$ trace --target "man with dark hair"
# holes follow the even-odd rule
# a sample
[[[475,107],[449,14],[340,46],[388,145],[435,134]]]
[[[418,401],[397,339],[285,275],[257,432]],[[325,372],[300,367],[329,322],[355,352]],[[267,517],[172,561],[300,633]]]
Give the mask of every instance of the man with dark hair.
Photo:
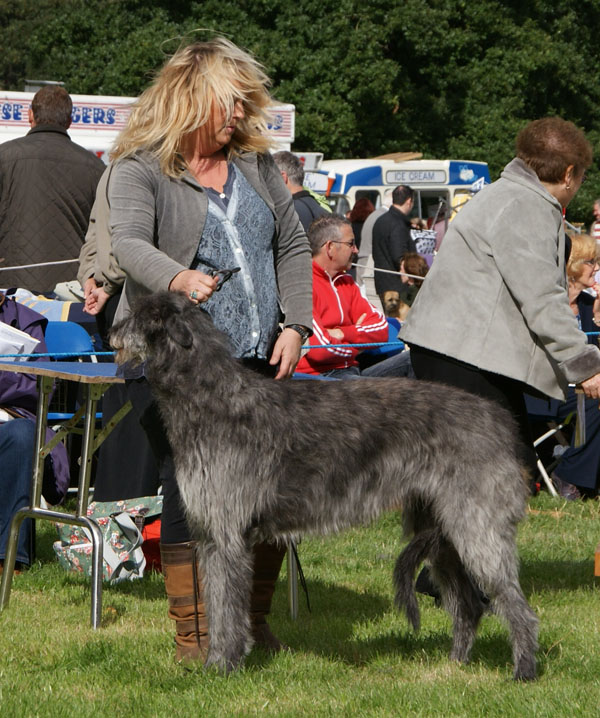
[[[309,191],[304,189],[303,185],[304,179],[304,171],[302,163],[296,155],[288,151],[281,151],[274,154],[273,158],[280,171],[285,184],[292,195],[294,207],[305,230],[307,233],[311,224],[316,218],[330,214],[330,211],[318,202]]]
[[[29,113],[30,132],[24,137],[0,144],[0,253],[4,266],[16,266],[65,260],[77,260],[85,235],[98,181],[105,168],[103,162],[92,153],[71,141],[67,131],[71,122],[72,101],[65,89],[56,85],[42,87],[34,96]],[[0,272],[0,287],[21,287],[42,293],[51,292],[57,283],[76,278],[77,263],[59,265]]]
[[[398,272],[402,258],[406,252],[416,252],[416,246],[410,234],[410,221],[409,217],[413,207],[413,190],[409,186],[399,185],[392,192],[392,207],[375,222],[372,233],[372,251],[375,270],[380,269]],[[375,271],[375,289],[381,300],[385,313],[388,302],[392,301],[396,304],[406,293],[406,288],[399,276],[382,272]]]

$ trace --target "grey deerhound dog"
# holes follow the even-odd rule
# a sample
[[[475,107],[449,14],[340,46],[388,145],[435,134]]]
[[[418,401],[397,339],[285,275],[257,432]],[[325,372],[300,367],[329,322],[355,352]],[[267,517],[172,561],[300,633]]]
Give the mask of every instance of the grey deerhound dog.
[[[513,424],[508,414],[494,404],[454,388],[406,379],[364,379],[353,381],[273,381],[245,368],[231,356],[227,338],[215,328],[207,314],[181,294],[165,292],[146,297],[110,335],[119,362],[146,363],[146,374],[160,408],[174,456],[176,476],[190,526],[199,544],[199,561],[204,573],[210,645],[207,662],[227,671],[238,667],[251,646],[249,608],[252,572],[251,544],[259,540],[283,540],[302,533],[324,534],[373,520],[385,511],[402,509],[405,529],[412,539],[398,559],[394,573],[397,605],[405,610],[415,630],[420,625],[413,578],[422,559],[431,562],[431,573],[455,626],[451,658],[467,662],[483,610],[480,590],[491,598],[494,611],[508,622],[512,641],[515,679],[527,680],[536,678],[537,619],[520,589],[515,540],[516,526],[524,516],[528,488],[516,454]]]

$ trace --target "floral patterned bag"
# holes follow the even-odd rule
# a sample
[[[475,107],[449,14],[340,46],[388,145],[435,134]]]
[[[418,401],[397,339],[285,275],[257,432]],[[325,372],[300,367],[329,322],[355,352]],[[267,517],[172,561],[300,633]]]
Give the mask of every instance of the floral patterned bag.
[[[98,523],[103,536],[103,579],[114,583],[125,580],[132,580],[143,576],[146,565],[146,558],[142,548],[143,540],[142,531],[146,520],[161,515],[163,496],[152,496],[113,502],[93,502],[88,506],[87,515]],[[59,562],[66,570],[91,575],[92,557],[92,543],[89,530],[84,527],[56,523],[59,539],[52,545]]]

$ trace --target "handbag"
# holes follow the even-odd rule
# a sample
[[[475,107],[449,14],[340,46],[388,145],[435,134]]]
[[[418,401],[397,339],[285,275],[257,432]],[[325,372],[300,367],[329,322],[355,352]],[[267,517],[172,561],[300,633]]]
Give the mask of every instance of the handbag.
[[[410,232],[411,237],[415,243],[416,251],[420,254],[433,254],[435,250],[437,235],[435,231],[431,229],[411,229]]]
[[[103,555],[102,578],[111,583],[142,578],[147,565],[147,560],[143,545],[145,532],[149,540],[147,552],[150,557],[150,568],[160,566],[160,558],[158,550],[159,528],[157,532],[155,524],[159,524],[162,511],[163,496],[152,496],[111,502],[93,502],[89,505],[86,513],[87,517],[95,520],[100,528],[103,538]],[[93,546],[89,528],[57,523],[59,540],[53,543],[53,548],[60,564],[65,570],[90,576],[92,571],[92,554]]]

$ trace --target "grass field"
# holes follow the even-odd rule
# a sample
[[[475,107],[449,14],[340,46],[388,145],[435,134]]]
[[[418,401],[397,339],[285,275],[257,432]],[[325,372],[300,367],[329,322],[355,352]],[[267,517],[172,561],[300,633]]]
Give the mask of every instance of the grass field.
[[[409,631],[405,618],[393,608],[391,575],[395,558],[403,544],[399,516],[390,514],[372,526],[325,539],[304,539],[299,551],[309,586],[312,614],[301,595],[299,620],[291,621],[287,609],[285,573],[281,575],[270,623],[279,637],[294,648],[294,653],[270,657],[258,650],[250,655],[243,670],[227,678],[198,668],[184,669],[173,662],[173,629],[167,616],[162,577],[152,574],[137,582],[104,587],[102,627],[95,632],[89,626],[90,598],[89,581],[63,572],[52,557],[53,525],[38,522],[38,561],[28,573],[15,577],[10,605],[0,616],[0,717],[118,716],[132,718],[162,716],[306,716],[316,718],[331,716],[503,716],[600,716],[599,594],[593,576],[594,550],[600,539],[600,501],[570,504],[544,495],[531,500],[529,513],[519,532],[522,586],[540,621],[539,681],[532,684],[514,684],[507,631],[495,616],[484,616],[469,666],[461,666],[448,661],[451,640],[449,619],[429,598],[421,596],[422,628],[418,636]]]

